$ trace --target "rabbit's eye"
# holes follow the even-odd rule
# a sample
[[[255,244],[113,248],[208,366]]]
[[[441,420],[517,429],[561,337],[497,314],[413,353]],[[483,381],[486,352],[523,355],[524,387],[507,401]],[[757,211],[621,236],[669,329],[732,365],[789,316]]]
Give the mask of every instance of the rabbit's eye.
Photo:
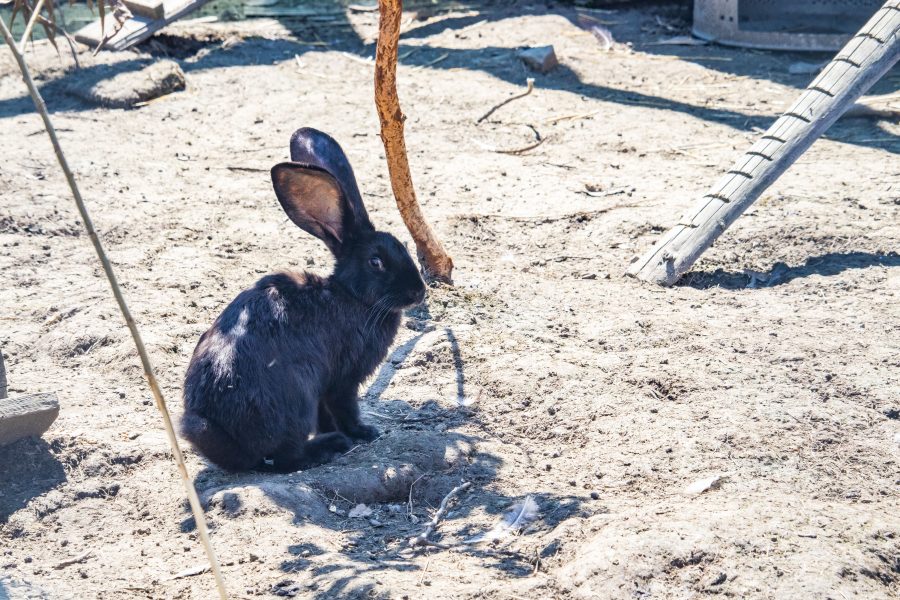
[[[384,271],[384,266],[382,260],[378,256],[374,256],[369,259],[369,265],[374,269],[380,271]]]

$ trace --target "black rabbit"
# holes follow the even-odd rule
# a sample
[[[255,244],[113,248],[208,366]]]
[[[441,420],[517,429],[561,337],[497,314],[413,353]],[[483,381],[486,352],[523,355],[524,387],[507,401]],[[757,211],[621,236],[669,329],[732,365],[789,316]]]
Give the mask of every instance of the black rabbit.
[[[236,297],[198,342],[185,377],[182,434],[205,456],[220,467],[234,471],[254,469],[287,472],[319,464],[350,448],[352,440],[370,441],[379,435],[375,428],[361,423],[357,397],[359,385],[381,363],[398,330],[402,309],[421,303],[425,296],[425,284],[405,247],[393,235],[375,230],[368,217],[349,161],[336,141],[320,131],[308,128],[297,130],[290,140],[291,162],[280,163],[271,170],[274,189],[283,209],[297,226],[322,240],[335,256],[334,272],[326,279],[309,273],[283,273],[268,275]]]

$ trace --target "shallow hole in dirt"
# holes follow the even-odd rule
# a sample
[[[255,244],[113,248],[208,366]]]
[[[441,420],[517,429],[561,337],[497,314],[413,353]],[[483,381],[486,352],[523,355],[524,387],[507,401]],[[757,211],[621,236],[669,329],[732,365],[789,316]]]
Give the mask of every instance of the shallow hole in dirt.
[[[204,504],[210,509],[220,511],[224,516],[233,518],[248,512],[254,514],[272,514],[285,511],[291,513],[295,523],[307,520],[323,523],[331,522],[351,505],[360,504],[406,503],[410,497],[416,502],[436,505],[451,488],[465,478],[471,480],[489,480],[494,476],[498,458],[476,451],[474,440],[459,434],[440,435],[421,431],[398,430],[386,434],[371,444],[360,446],[330,463],[305,471],[282,475],[255,473],[230,474],[213,467],[206,468],[197,475],[195,482]],[[192,520],[188,519],[182,527],[192,529]],[[345,507],[338,511],[334,505]]]
[[[160,33],[158,33],[139,47],[144,51],[155,57],[166,57],[181,60],[189,58],[197,54],[201,49],[211,47],[223,41],[221,37],[213,34],[195,37],[189,37]]]

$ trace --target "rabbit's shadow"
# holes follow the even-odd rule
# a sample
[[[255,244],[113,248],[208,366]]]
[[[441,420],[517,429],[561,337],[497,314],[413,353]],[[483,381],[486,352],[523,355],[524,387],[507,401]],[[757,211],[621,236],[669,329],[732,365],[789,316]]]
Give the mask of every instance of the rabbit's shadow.
[[[335,564],[322,568],[312,568],[310,573],[318,590],[313,598],[370,598],[375,592],[371,574],[386,570],[405,571],[420,569],[416,564],[402,558],[401,554],[380,556],[375,560],[360,553],[351,564]],[[557,553],[560,546],[559,539],[552,539],[537,548],[536,553],[525,555],[501,543],[496,547],[490,544],[466,545],[466,554],[477,559],[483,566],[501,571],[513,577],[528,577],[534,574],[536,556],[545,559]],[[506,497],[490,490],[480,489],[469,497],[461,497],[448,516],[442,528],[450,530],[457,524],[455,536],[462,540],[484,531],[470,523],[473,509],[484,506],[486,513],[496,516],[506,511],[519,499]],[[541,510],[539,521],[524,530],[524,535],[530,535],[551,530],[564,520],[584,511],[583,500],[575,496],[545,494],[531,495]],[[356,532],[349,542],[353,545],[363,546],[369,533],[364,529]],[[421,531],[423,525],[418,525],[410,532],[413,536]],[[453,542],[436,534],[436,541]],[[607,508],[599,507],[592,512],[607,512]]]
[[[206,505],[219,509],[228,517],[240,516],[247,504],[260,500],[248,497],[248,490],[255,489],[282,508],[290,510],[296,523],[311,517],[334,518],[324,512],[334,500],[361,503],[399,502],[414,498],[427,503],[435,503],[463,477],[487,481],[493,478],[499,459],[474,450],[478,440],[456,432],[434,433],[435,425],[472,417],[472,412],[461,407],[465,394],[464,365],[457,337],[451,327],[436,328],[427,324],[431,316],[425,305],[415,310],[409,326],[421,329],[418,333],[395,348],[381,366],[362,398],[362,410],[367,421],[374,420],[384,433],[372,443],[358,445],[334,461],[306,471],[284,475],[261,473],[230,474],[210,465],[196,475],[195,484]],[[383,400],[383,396],[398,372],[424,339],[432,345],[444,339],[448,339],[455,373],[457,407],[449,409],[430,399],[417,408],[402,399]],[[182,524],[182,530],[193,530],[193,519],[188,517]],[[420,483],[410,496],[415,479],[426,479],[426,486]]]
[[[326,551],[308,540],[288,547],[279,568],[286,574],[306,572],[317,590],[315,597],[363,597],[375,591],[369,575],[380,570],[411,571],[421,568],[411,559],[384,547],[386,539],[410,537],[418,534],[446,494],[462,481],[472,482],[472,491],[458,501],[447,521],[454,521],[465,535],[475,534],[469,521],[476,509],[495,516],[507,509],[517,499],[506,497],[491,488],[503,459],[485,450],[482,439],[447,428],[463,422],[478,422],[477,407],[464,407],[466,395],[465,363],[459,339],[453,327],[431,327],[427,307],[418,309],[407,325],[419,332],[393,349],[364,394],[363,411],[386,433],[371,443],[360,445],[330,463],[302,472],[280,475],[257,473],[229,474],[211,466],[198,473],[195,483],[214,528],[218,521],[288,511],[295,525],[309,524],[341,532],[349,538],[339,558],[318,558]],[[446,353],[448,345],[451,359],[443,358],[443,363],[452,365],[457,403],[426,401],[417,407],[403,399],[383,399],[393,380],[411,359],[418,362],[438,344]],[[581,497],[540,494],[534,496],[541,508],[541,527],[550,527],[581,509]],[[472,548],[471,552],[482,564],[514,576],[527,576],[533,569],[528,558]],[[375,510],[369,518],[351,518],[347,512],[359,503]],[[193,529],[193,518],[182,522],[184,531]],[[298,585],[290,579],[278,585]],[[377,410],[369,410],[377,400]]]

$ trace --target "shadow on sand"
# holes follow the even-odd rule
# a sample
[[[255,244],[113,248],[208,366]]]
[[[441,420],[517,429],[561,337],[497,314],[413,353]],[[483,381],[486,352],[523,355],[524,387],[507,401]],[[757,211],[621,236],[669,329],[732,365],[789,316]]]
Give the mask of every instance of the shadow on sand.
[[[900,254],[893,252],[885,254],[877,254],[865,252],[845,252],[843,253],[831,253],[809,258],[801,265],[790,267],[782,262],[775,263],[771,269],[765,273],[745,272],[730,272],[719,269],[712,271],[697,271],[688,274],[678,285],[700,289],[721,288],[733,290],[772,287],[789,283],[797,279],[818,275],[824,277],[831,277],[852,269],[864,269],[878,266],[891,268],[900,267]]]
[[[28,504],[33,499],[57,487],[67,479],[64,467],[56,457],[48,443],[42,439],[34,438],[26,438],[0,448],[0,503],[0,524],[6,523],[11,515]]]
[[[388,544],[391,539],[406,539],[419,533],[445,495],[464,480],[472,483],[472,490],[459,498],[446,522],[457,523],[463,537],[478,533],[465,521],[477,508],[497,516],[518,500],[495,492],[492,485],[503,459],[481,449],[479,438],[456,431],[462,425],[479,425],[478,411],[465,406],[466,388],[464,352],[453,327],[429,328],[396,347],[379,370],[364,397],[363,410],[369,420],[376,420],[385,433],[371,443],[358,446],[334,461],[306,471],[283,475],[256,473],[230,474],[209,466],[197,475],[194,482],[208,511],[218,518],[241,519],[275,510],[290,513],[294,525],[310,524],[345,533],[346,539],[339,559],[316,560],[327,551],[312,539],[287,546],[279,567],[287,575],[302,572],[307,580],[300,584],[286,578],[271,590],[280,595],[309,592],[309,578],[316,583],[315,598],[370,598],[375,593],[373,578],[379,571],[419,571],[405,544]],[[416,408],[405,400],[384,398],[393,378],[413,360],[418,363],[438,345],[450,348],[446,363],[454,372],[457,407],[428,400]],[[484,565],[517,577],[533,573],[533,559],[511,551],[499,552],[491,548],[470,548],[466,554],[477,557]],[[582,509],[583,499],[572,495],[534,494],[541,511],[541,528],[550,528]],[[360,502],[375,510],[378,523],[371,526],[367,519],[349,519],[347,511]],[[414,315],[424,321],[430,317],[425,307]],[[183,532],[194,528],[192,517],[182,523]],[[441,541],[441,533],[434,533],[432,540]],[[428,348],[417,351],[418,344],[428,344]]]
[[[565,91],[592,99],[628,106],[640,106],[681,113],[743,131],[768,127],[778,115],[762,116],[726,108],[692,104],[648,93],[631,91],[585,82],[564,63],[546,75],[534,75],[515,57],[517,47],[485,46],[475,49],[449,48],[435,45],[401,43],[399,54],[403,65],[437,70],[460,69],[484,72],[500,80],[520,85],[530,76],[536,76],[540,88]],[[219,41],[208,43],[167,34],[157,34],[140,49],[177,60],[185,72],[241,65],[269,64],[309,53],[337,50],[369,58],[374,55],[374,44],[364,42],[351,25],[340,2],[321,4],[323,10],[334,17],[327,26],[288,17],[279,17],[280,22],[299,40],[329,38],[327,45],[312,45],[288,39],[273,40],[253,38],[225,46]],[[826,61],[829,56],[739,49],[716,46],[678,46],[652,45],[661,35],[644,33],[640,23],[658,17],[673,18],[689,34],[689,13],[686,7],[676,8],[645,2],[638,6],[607,12],[632,16],[622,19],[620,26],[613,27],[617,41],[631,44],[639,52],[667,56],[738,76],[766,79],[795,88],[798,92],[808,84],[814,75],[793,75],[787,70],[792,61]],[[492,22],[529,15],[559,15],[580,28],[591,24],[590,15],[568,7],[490,3],[472,4],[480,13],[473,16],[450,17],[415,27],[404,33],[401,41],[418,42],[447,29],[460,29],[483,21]],[[78,111],[94,107],[67,94],[66,89],[97,79],[96,68],[109,75],[143,66],[143,58],[69,72],[42,86],[51,111]],[[846,143],[883,149],[893,153],[900,153],[900,138],[881,127],[877,121],[857,119],[836,124],[826,137]],[[34,111],[30,99],[24,96],[0,101],[0,119]],[[872,93],[889,93],[897,90],[900,80],[885,76]],[[788,105],[793,99],[794,93],[784,98],[773,98],[772,106]],[[751,52],[758,60],[736,60]]]

